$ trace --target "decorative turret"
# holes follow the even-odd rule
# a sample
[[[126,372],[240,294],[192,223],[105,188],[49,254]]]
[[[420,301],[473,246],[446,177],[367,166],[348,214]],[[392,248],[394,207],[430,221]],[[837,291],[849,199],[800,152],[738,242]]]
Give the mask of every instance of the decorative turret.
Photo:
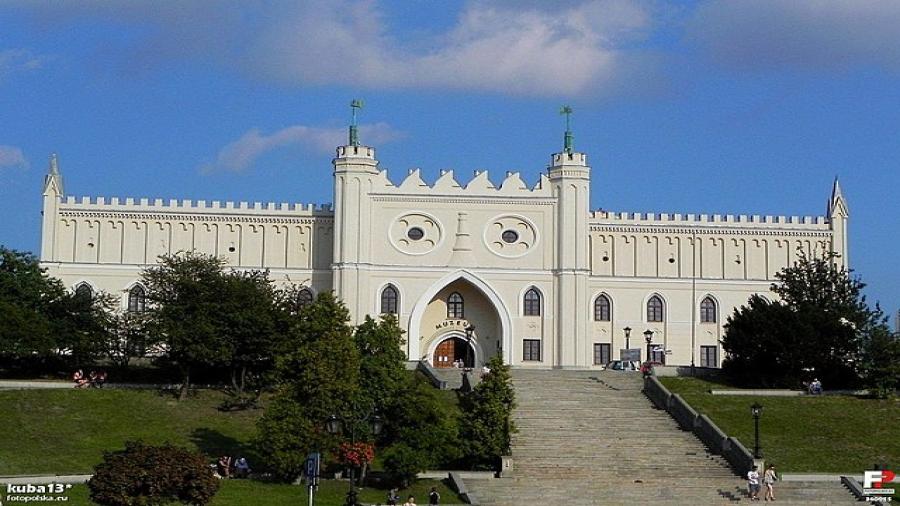
[[[62,196],[64,192],[63,188],[62,177],[59,171],[57,155],[54,152],[50,157],[49,161],[48,172],[45,176],[43,190],[43,195],[49,195]]]
[[[828,207],[828,216],[832,218],[839,217],[845,218],[850,216],[847,204],[842,192],[838,178],[835,177],[831,196]]]
[[[468,212],[458,212],[458,219],[457,230],[449,265],[460,267],[471,266],[477,264],[472,253],[472,246],[468,223]]]
[[[555,212],[555,236],[556,308],[578,307],[579,301],[587,300],[587,280],[589,273],[588,217],[590,197],[590,169],[587,165],[586,155],[574,150],[571,123],[572,108],[564,105],[559,112],[566,116],[566,128],[562,152],[553,154],[548,172],[550,185],[556,201]],[[575,312],[573,317],[556,319],[556,335],[561,336],[557,344],[557,358],[560,364],[587,366],[591,361],[584,351],[588,349],[585,338],[588,323],[583,312]],[[572,338],[576,342],[564,342]]]
[[[832,252],[839,254],[839,261],[842,266],[848,267],[848,224],[849,210],[846,200],[842,192],[838,178],[835,176],[830,200],[828,206],[828,217],[830,221],[832,232]]]
[[[363,106],[363,100],[355,99],[350,102],[351,112],[348,145],[339,146],[334,161],[334,211],[335,221],[333,286],[337,295],[347,301],[353,317],[359,319],[370,310],[359,305],[361,299],[355,294],[369,292],[369,274],[360,270],[359,265],[371,263],[372,251],[372,235],[360,231],[371,231],[373,215],[371,199],[369,195],[373,188],[373,181],[384,178],[379,171],[374,148],[362,145],[359,139],[357,114]]]
[[[41,261],[54,261],[56,256],[54,242],[56,235],[57,214],[64,193],[62,177],[59,171],[57,155],[55,153],[50,156],[48,172],[45,176],[42,194],[43,198],[42,213],[42,228]]]

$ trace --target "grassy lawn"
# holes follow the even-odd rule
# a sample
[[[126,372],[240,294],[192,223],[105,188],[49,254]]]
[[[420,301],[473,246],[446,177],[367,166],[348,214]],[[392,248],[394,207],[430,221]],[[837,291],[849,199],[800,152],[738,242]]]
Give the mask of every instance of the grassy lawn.
[[[265,483],[247,480],[228,480],[223,482],[222,486],[210,504],[214,506],[241,506],[253,504],[264,504],[268,506],[295,506],[308,504],[307,490],[305,486]],[[408,495],[415,495],[418,504],[427,504],[427,494],[431,487],[436,487],[441,495],[443,503],[462,503],[461,499],[442,482],[434,480],[420,480],[408,489],[401,491],[400,494],[404,501]],[[315,497],[315,504],[319,506],[343,506],[348,487],[347,481],[323,480]],[[65,504],[72,506],[86,506],[94,504],[88,500],[89,492],[86,485],[76,485],[68,493],[69,500]],[[359,501],[369,503],[383,503],[388,490],[365,488],[360,491]]]
[[[714,396],[707,392],[711,389],[721,389],[724,385],[693,378],[660,377],[660,381],[672,392],[680,394],[695,410],[708,416],[728,435],[736,437],[752,452],[754,437],[754,426],[749,406],[756,401],[764,406],[760,422],[760,437],[763,456],[777,466],[780,472],[860,473],[877,462],[886,463],[893,469],[900,466],[900,430],[896,426],[900,416],[900,400],[882,400],[864,399],[846,396],[788,397]]]
[[[227,454],[248,456],[252,464],[256,460],[248,444],[255,431],[255,421],[264,411],[222,412],[217,409],[226,394],[216,391],[200,391],[191,399],[180,403],[171,396],[153,391],[115,390],[73,390],[0,390],[0,404],[3,408],[3,435],[0,439],[0,475],[29,474],[74,474],[89,473],[102,458],[103,450],[123,449],[125,440],[140,439],[155,443],[166,442],[196,448],[209,455]]]

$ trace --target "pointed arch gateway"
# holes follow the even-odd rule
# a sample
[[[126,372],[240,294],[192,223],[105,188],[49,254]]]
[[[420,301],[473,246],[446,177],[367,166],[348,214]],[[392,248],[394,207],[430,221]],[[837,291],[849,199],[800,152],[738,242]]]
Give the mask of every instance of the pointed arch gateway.
[[[512,327],[510,314],[507,306],[497,292],[485,281],[476,275],[466,270],[457,270],[444,276],[431,285],[418,299],[412,309],[407,330],[407,355],[409,360],[420,360],[428,358],[428,349],[423,349],[421,340],[432,332],[428,329],[423,329],[422,326],[426,310],[440,292],[452,284],[460,282],[465,282],[476,290],[491,305],[499,324],[500,333],[497,337],[501,346],[504,362],[509,364],[512,350]],[[494,354],[481,352],[476,345],[476,365],[485,362],[485,357]]]

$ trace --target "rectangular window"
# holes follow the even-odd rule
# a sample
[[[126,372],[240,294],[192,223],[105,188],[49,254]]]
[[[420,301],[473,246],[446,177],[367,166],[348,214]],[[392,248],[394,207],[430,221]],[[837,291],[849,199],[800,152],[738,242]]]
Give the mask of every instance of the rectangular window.
[[[541,361],[541,341],[538,339],[525,339],[523,342],[523,361]]]
[[[604,365],[610,362],[611,358],[611,344],[607,343],[594,343],[594,365]]]
[[[718,346],[701,346],[700,361],[700,366],[714,368],[718,367]]]

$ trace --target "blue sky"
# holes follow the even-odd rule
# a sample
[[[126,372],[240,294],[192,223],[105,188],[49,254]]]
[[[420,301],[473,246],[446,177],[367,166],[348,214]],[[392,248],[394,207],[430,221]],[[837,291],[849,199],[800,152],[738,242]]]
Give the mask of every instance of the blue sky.
[[[0,5],[0,243],[19,249],[38,250],[40,230],[40,185],[49,154],[57,151],[68,194],[219,200],[330,202],[332,147],[343,140],[350,98],[364,98],[362,141],[377,146],[379,159],[397,183],[412,166],[433,182],[441,168],[454,168],[462,181],[474,169],[489,169],[496,183],[507,170],[519,170],[533,183],[563,140],[559,105],[572,104],[576,149],[588,153],[593,170],[592,207],[619,211],[810,215],[824,214],[833,178],[838,175],[850,206],[851,264],[868,285],[867,294],[891,311],[900,307],[900,268],[897,264],[900,229],[900,29],[900,2],[889,0],[788,0],[668,2],[614,0],[446,2],[411,0],[401,2],[213,0],[190,2],[88,0],[65,2],[7,0]]]

